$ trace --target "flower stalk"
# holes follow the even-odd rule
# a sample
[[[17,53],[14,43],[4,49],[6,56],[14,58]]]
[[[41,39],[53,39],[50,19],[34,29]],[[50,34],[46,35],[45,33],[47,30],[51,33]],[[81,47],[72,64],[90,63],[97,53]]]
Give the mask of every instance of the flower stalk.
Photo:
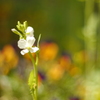
[[[36,100],[37,100],[37,82],[38,84],[37,80],[38,76],[36,63],[34,60],[34,59],[31,53],[29,51],[30,58],[31,58],[34,70],[33,69],[34,79],[33,88],[34,90],[32,94],[33,95],[33,99]]]
[[[41,36],[40,34],[37,42],[37,46],[33,46],[35,42],[35,38],[33,32],[34,34],[34,29],[32,27],[28,26],[27,21],[25,21],[22,25],[18,20],[18,25],[16,25],[16,26],[18,30],[14,29],[11,30],[16,34],[19,35],[18,47],[21,49],[24,49],[19,52],[23,55],[27,53],[29,53],[29,55],[31,59],[33,65],[33,69],[30,73],[28,81],[28,86],[29,84],[31,95],[32,93],[33,100],[37,100],[38,85],[38,70],[37,68],[39,56],[39,44]],[[32,53],[36,53],[36,58],[33,57]]]

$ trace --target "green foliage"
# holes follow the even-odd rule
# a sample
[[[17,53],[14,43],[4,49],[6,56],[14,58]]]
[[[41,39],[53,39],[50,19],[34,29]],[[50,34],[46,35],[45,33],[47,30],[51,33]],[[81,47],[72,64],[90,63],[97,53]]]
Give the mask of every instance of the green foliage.
[[[30,88],[30,91],[33,97],[34,94],[32,93],[34,93],[35,83],[34,71],[33,69],[30,73],[28,81],[28,84]]]

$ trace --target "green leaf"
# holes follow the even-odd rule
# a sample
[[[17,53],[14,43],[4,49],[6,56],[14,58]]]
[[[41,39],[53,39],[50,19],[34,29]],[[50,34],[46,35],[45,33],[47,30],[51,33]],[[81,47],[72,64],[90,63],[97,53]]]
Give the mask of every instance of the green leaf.
[[[34,95],[35,85],[35,79],[34,75],[34,71],[33,69],[30,73],[28,81],[28,84],[30,88],[30,92],[32,96]]]
[[[28,85],[31,85],[33,81],[34,76],[34,72],[33,69],[30,73],[28,81]]]

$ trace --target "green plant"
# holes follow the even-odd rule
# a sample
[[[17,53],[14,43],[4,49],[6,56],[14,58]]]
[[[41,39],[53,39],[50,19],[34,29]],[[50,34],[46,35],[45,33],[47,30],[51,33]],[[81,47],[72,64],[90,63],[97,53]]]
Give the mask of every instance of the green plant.
[[[33,70],[30,72],[29,81],[28,79],[28,84],[30,88],[31,93],[34,100],[37,100],[37,96],[38,82],[38,78],[37,80],[38,76],[37,66],[38,62],[39,50],[39,43],[41,36],[40,34],[37,42],[37,46],[33,46],[35,42],[35,38],[33,32],[34,34],[34,29],[32,27],[28,26],[27,21],[23,22],[23,24],[21,24],[18,20],[18,25],[16,25],[16,26],[18,30],[17,31],[14,27],[12,30],[12,32],[13,32],[18,35],[19,35],[18,46],[21,50],[22,49],[20,53],[23,55],[27,53],[29,53],[30,57],[32,61],[33,66]],[[32,53],[36,53],[36,57],[33,57]]]

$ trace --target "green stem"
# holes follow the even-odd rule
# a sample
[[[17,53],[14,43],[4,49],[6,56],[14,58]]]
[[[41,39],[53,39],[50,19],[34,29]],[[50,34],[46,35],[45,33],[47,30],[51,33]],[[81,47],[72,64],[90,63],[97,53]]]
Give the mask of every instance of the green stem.
[[[34,69],[33,71],[34,77],[33,81],[34,79],[34,84],[33,85],[34,91],[32,91],[33,93],[32,92],[33,96],[32,94],[33,100],[37,100],[37,96],[38,84],[38,72],[37,67],[39,55],[39,52],[36,52],[36,59],[35,61],[30,51],[29,53],[30,57],[31,58]],[[39,48],[39,43],[41,36],[41,35],[40,33],[37,43],[37,47]]]
[[[86,61],[85,65],[85,69],[86,77],[87,75],[90,71],[90,69],[94,67],[95,65],[94,64],[94,60],[95,56],[94,58],[95,52],[94,48],[95,50],[95,46],[94,41],[90,41],[93,40],[95,37],[97,35],[90,32],[87,33],[88,34],[90,33],[94,35],[87,36],[89,35],[85,35],[84,34],[85,48],[88,58],[89,56],[89,60],[87,61]],[[88,27],[92,27],[87,25],[89,24],[88,23],[90,22],[88,22],[92,14],[93,16],[94,12],[94,0],[86,0],[85,3],[85,12],[84,16],[85,14],[84,19],[84,25],[86,28],[84,33],[86,34],[86,33],[88,30],[89,32]],[[91,57],[92,54],[93,57]]]
[[[38,81],[37,83],[38,77],[37,66],[36,62],[38,61],[35,62],[35,61],[31,53],[29,51],[30,58],[31,58],[34,69],[33,74],[34,72],[34,82],[35,80],[34,84],[33,88],[34,86],[34,90],[32,94],[33,94],[33,100],[37,100],[37,91],[38,83],[37,85]]]

